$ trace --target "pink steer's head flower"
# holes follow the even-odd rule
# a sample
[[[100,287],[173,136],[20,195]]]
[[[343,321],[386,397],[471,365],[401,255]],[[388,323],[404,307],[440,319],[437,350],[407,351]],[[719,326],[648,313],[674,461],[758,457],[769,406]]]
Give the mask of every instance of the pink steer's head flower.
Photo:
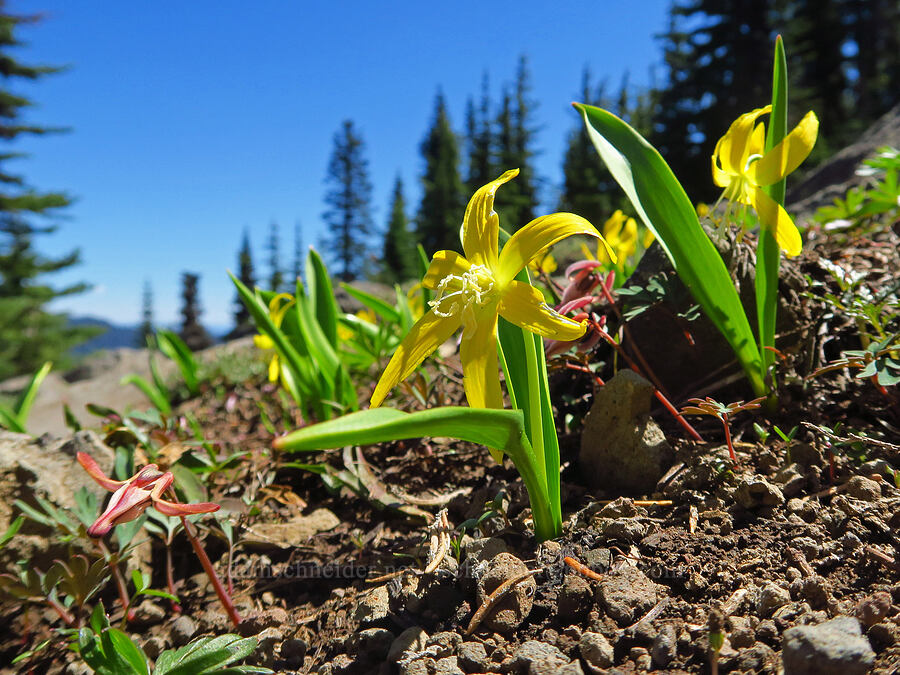
[[[150,505],[165,516],[186,516],[196,514],[213,512],[219,509],[219,505],[212,503],[183,504],[166,500],[161,497],[172,485],[175,476],[170,472],[160,472],[156,464],[149,464],[140,469],[136,474],[126,481],[113,480],[104,474],[95,460],[88,453],[78,452],[77,460],[89,475],[102,487],[114,493],[105,510],[87,531],[89,536],[98,538],[106,535],[112,528],[121,523],[132,521],[142,514]]]

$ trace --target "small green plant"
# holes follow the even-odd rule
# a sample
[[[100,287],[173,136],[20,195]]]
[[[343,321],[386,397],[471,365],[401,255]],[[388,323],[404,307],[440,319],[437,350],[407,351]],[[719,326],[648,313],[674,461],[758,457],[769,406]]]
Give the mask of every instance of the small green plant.
[[[707,415],[715,417],[721,421],[724,430],[726,442],[731,459],[735,466],[739,465],[734,449],[728,420],[737,413],[759,408],[765,397],[761,397],[745,403],[741,401],[728,404],[723,404],[707,396],[706,399],[694,398],[688,400],[689,405],[682,407],[681,412],[685,414]]]
[[[883,222],[900,211],[900,151],[890,146],[885,146],[878,149],[876,155],[863,161],[862,165],[857,171],[858,175],[870,177],[869,185],[851,188],[843,199],[837,197],[832,205],[822,207],[815,213],[815,220],[823,225],[826,231],[845,229]]]
[[[269,669],[256,666],[236,665],[237,662],[250,656],[257,647],[256,637],[244,638],[231,634],[214,637],[201,637],[178,649],[171,649],[160,653],[152,670],[147,657],[141,648],[124,632],[111,626],[103,610],[102,604],[98,604],[91,616],[89,625],[68,633],[73,638],[73,646],[85,663],[99,675],[219,675],[265,674],[274,672]]]
[[[52,368],[52,362],[46,362],[32,377],[28,384],[13,405],[9,406],[0,405],[0,428],[19,433],[27,433],[26,423],[39,389],[43,381]]]
[[[436,294],[429,302],[429,310],[414,324],[391,358],[371,397],[371,408],[293,432],[274,441],[275,448],[294,451],[331,448],[429,436],[448,436],[486,445],[498,462],[507,453],[524,481],[530,499],[536,537],[543,541],[560,535],[562,526],[559,478],[559,448],[548,383],[542,336],[562,340],[574,340],[585,334],[588,324],[570,319],[548,307],[541,292],[530,284],[525,266],[562,238],[579,233],[604,240],[591,224],[574,214],[560,213],[540,217],[520,228],[500,247],[499,219],[493,208],[495,191],[519,173],[513,169],[477,191],[468,204],[461,233],[464,256],[449,250],[436,253],[423,279],[423,286]],[[411,413],[379,407],[393,388],[417,369],[423,360],[462,327],[461,354],[465,391],[470,407],[442,407]],[[504,409],[499,373],[502,368],[513,411]]]
[[[304,414],[318,420],[325,420],[346,411],[358,409],[357,392],[346,367],[340,357],[338,347],[338,320],[339,312],[327,270],[318,253],[311,249],[307,258],[307,289],[303,286],[298,277],[295,295],[250,289],[234,276],[230,276],[255,323],[259,334],[255,340],[258,347],[274,352],[269,369],[270,380],[279,381]]]
[[[771,105],[740,116],[717,145],[713,160],[713,174],[716,184],[725,189],[723,196],[731,203],[754,207],[761,227],[757,257],[756,296],[759,321],[757,341],[725,264],[699,223],[697,213],[674,174],[656,150],[630,126],[607,111],[584,104],[575,104],[583,117],[591,141],[645,225],[653,232],[675,269],[706,315],[729,342],[757,397],[768,394],[767,378],[775,357],[769,348],[774,346],[779,258],[782,248],[789,256],[800,253],[801,243],[799,232],[783,208],[785,176],[796,168],[810,152],[817,136],[818,123],[814,113],[808,113],[796,128],[787,134],[787,79],[784,50],[780,35],[776,41]],[[756,120],[765,113],[771,114],[768,130]]]

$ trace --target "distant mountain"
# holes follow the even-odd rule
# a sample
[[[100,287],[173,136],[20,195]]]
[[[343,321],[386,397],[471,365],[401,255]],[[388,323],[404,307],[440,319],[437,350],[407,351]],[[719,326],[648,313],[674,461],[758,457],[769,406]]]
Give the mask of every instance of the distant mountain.
[[[115,349],[123,347],[136,348],[142,347],[138,343],[139,325],[118,325],[97,317],[69,317],[70,324],[78,326],[96,326],[103,329],[102,333],[70,350],[73,356],[81,356],[105,349]],[[206,326],[209,334],[219,341],[231,328],[218,326]]]
[[[139,325],[117,325],[103,319],[95,317],[69,317],[69,324],[77,326],[94,326],[103,329],[102,333],[77,346],[72,349],[72,355],[79,356],[89,354],[102,349],[116,349],[122,347],[138,348]]]

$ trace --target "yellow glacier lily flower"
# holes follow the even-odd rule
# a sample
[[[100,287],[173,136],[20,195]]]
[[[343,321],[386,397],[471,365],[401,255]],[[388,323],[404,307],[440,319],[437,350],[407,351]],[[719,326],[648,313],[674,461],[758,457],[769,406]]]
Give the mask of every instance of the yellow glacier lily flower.
[[[618,259],[624,262],[636,252],[638,227],[635,219],[627,216],[620,210],[616,210],[604,224],[602,231],[603,238],[603,245],[598,244],[596,255],[590,251],[586,245],[582,244],[582,251],[587,259],[602,262],[614,262]],[[607,255],[610,250],[614,252],[613,256]]]
[[[273,296],[269,303],[268,307],[270,316],[276,327],[280,328],[287,310],[294,304],[294,299],[290,294],[284,293]],[[272,356],[269,362],[268,369],[268,379],[272,382],[277,382],[281,373],[281,365],[277,350]],[[254,345],[261,350],[275,350],[275,344],[268,335],[258,334],[253,337]]]
[[[392,388],[412,373],[422,361],[462,327],[460,354],[467,400],[471,407],[503,408],[496,343],[498,315],[517,325],[541,336],[571,342],[586,332],[586,324],[565,317],[548,306],[539,290],[514,278],[528,263],[558,241],[571,235],[584,234],[603,239],[599,233],[585,218],[569,213],[556,213],[536,218],[513,234],[502,250],[498,250],[499,219],[493,208],[496,189],[519,174],[514,168],[478,190],[468,204],[461,231],[464,256],[447,249],[435,254],[422,283],[437,294],[428,311],[416,322],[391,359],[375,388],[370,401],[370,407],[379,406]]]
[[[760,116],[771,112],[770,105],[740,116],[718,142],[712,157],[712,171],[715,184],[726,189],[722,195],[730,201],[752,206],[758,215],[761,226],[772,231],[780,247],[790,256],[798,255],[802,247],[800,233],[783,207],[770,197],[762,188],[777,183],[798,167],[810,153],[817,139],[818,119],[811,110],[784,139],[769,151],[765,152],[765,128],[763,123],[755,123]]]

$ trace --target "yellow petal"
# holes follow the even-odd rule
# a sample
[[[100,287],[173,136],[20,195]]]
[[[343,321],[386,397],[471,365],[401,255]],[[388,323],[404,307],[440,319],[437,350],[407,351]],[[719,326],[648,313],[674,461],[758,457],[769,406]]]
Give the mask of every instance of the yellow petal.
[[[816,142],[819,124],[815,113],[810,111],[804,117],[785,138],[768,152],[758,161],[752,164],[748,173],[751,179],[755,184],[765,186],[775,183],[794,171],[808,156]]]
[[[504,289],[499,302],[499,313],[507,320],[540,336],[561,341],[570,341],[582,337],[586,330],[586,323],[572,320],[558,313],[546,304],[540,291],[529,284],[514,280]]]
[[[727,171],[719,165],[723,162],[722,149],[725,139],[724,135],[717,143],[716,147],[712,156],[712,172],[714,183],[719,187],[727,187],[730,183],[735,173]]]
[[[498,269],[495,275],[501,289],[514,278],[525,265],[543,249],[551,246],[560,240],[571,235],[584,234],[599,238],[607,247],[607,252],[615,262],[615,255],[609,248],[605,240],[589,222],[582,217],[569,213],[555,213],[535,219],[513,234],[500,253]]]
[[[443,250],[435,253],[422,282],[423,286],[432,290],[436,290],[440,281],[448,276],[453,275],[459,276],[468,271],[471,265],[465,258],[456,252],[448,250]]]
[[[497,313],[493,307],[480,310],[476,315],[475,329],[470,333],[464,331],[460,347],[460,356],[463,370],[465,394],[470,407],[485,408],[503,408],[502,394],[500,387],[496,340]]]
[[[253,340],[254,344],[257,348],[262,350],[275,348],[274,344],[270,337],[266,335],[258,334],[259,335],[254,335]]]
[[[499,218],[493,209],[495,194],[499,186],[507,182],[519,174],[519,169],[513,169],[506,172],[500,177],[477,190],[467,205],[461,232],[461,237],[464,253],[472,264],[492,267],[498,255]]]
[[[747,151],[756,120],[760,116],[771,111],[770,105],[744,114],[734,121],[726,133],[717,144],[715,154],[718,158],[721,169],[728,174],[736,175],[744,172],[747,155]]]
[[[783,207],[765,193],[762,189],[757,187],[753,193],[753,205],[758,214],[761,225],[773,232],[779,246],[789,256],[797,256],[802,250],[802,241],[799,231]]]
[[[747,151],[747,159],[755,155],[761,157],[765,149],[765,136],[766,132],[764,124],[760,123],[755,125],[748,144]]]
[[[270,382],[277,382],[279,378],[280,369],[279,364],[279,360],[277,354],[270,359],[268,367],[268,378]]]
[[[443,317],[437,316],[432,309],[424,315],[411,329],[395,352],[380,378],[370,400],[370,408],[379,406],[393,387],[411,374],[422,361],[448,339],[460,326],[459,316]]]

